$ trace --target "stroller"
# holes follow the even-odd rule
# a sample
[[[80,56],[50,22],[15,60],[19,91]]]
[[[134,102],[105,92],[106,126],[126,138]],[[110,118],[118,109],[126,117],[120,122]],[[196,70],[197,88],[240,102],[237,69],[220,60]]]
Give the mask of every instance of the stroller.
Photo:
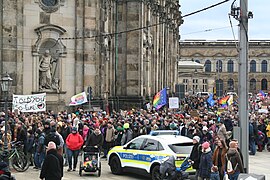
[[[92,146],[88,146],[84,148],[83,147],[83,152],[81,158],[79,171],[79,175],[81,176],[83,175],[82,173],[83,171],[88,172],[98,172],[97,175],[100,176],[101,174],[101,167],[100,152],[99,148],[96,148]]]
[[[189,160],[189,157],[186,158],[183,162],[180,167],[176,167],[175,164],[175,158],[174,156],[170,156],[163,159],[160,166],[161,180],[180,180],[187,179],[189,175],[187,172],[184,172],[189,168],[190,168],[192,164],[191,161],[187,161]]]

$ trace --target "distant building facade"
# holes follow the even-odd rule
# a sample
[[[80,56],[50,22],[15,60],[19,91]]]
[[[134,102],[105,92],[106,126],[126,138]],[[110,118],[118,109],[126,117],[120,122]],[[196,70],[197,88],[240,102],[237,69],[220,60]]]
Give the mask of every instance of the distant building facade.
[[[204,65],[204,73],[203,77],[197,77],[199,79],[203,78],[207,79],[212,78],[214,79],[214,83],[213,88],[208,88],[208,91],[213,92],[220,96],[227,92],[238,92],[238,67],[239,57],[237,49],[238,49],[238,42],[226,40],[218,41],[212,41],[195,40],[191,41],[180,41],[180,48],[179,52],[180,60],[191,60],[200,64]],[[251,40],[249,43],[249,58],[247,62],[248,64],[248,86],[249,92],[254,93],[258,92],[260,90],[267,92],[270,90],[269,86],[270,76],[269,78],[270,58],[270,41],[264,40]],[[186,83],[186,80],[183,79],[179,79],[178,83]],[[203,82],[199,81],[199,86],[203,87]],[[197,76],[194,73],[193,79]],[[179,75],[181,72],[179,68]],[[208,83],[209,87],[212,85]]]
[[[146,97],[150,98],[158,91],[164,87],[174,87],[177,76],[177,58],[179,47],[179,35],[178,30],[181,23],[182,23],[178,0],[87,0],[30,0],[9,0],[0,2],[0,22],[2,26],[0,34],[0,74],[9,73],[13,81],[11,93],[23,95],[47,92],[47,109],[62,110],[69,104],[71,96],[84,91],[91,87],[93,92],[93,104],[97,104],[103,108],[108,105],[113,109],[119,108],[127,102],[142,103]],[[40,62],[47,49],[51,57],[50,64],[50,71],[40,68]],[[50,72],[50,78],[46,81],[46,72]],[[1,93],[1,100],[4,100]]]

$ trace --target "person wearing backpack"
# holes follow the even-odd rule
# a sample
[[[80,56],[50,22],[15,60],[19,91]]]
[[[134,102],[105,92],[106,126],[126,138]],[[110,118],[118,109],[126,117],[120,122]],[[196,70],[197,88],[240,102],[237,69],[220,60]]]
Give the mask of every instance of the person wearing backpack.
[[[226,155],[226,172],[228,175],[230,180],[237,180],[238,178],[239,174],[244,172],[244,169],[242,161],[238,151],[236,148],[229,148],[229,149]]]
[[[51,141],[48,143],[47,150],[47,154],[43,163],[40,174],[40,179],[43,180],[61,180],[63,176],[63,157],[57,152],[56,145],[53,141]]]
[[[45,139],[45,134],[41,131],[43,130],[37,129],[36,132],[35,148],[34,159],[34,165],[35,163],[34,169],[41,169],[41,166],[44,160],[45,156],[45,143],[44,145]]]

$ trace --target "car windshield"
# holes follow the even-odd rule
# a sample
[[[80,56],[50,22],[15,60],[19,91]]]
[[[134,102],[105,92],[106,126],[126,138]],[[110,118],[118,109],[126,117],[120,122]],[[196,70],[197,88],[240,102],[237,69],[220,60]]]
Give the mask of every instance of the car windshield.
[[[193,143],[179,143],[177,144],[173,144],[169,145],[170,148],[174,153],[179,154],[190,154],[193,146]]]

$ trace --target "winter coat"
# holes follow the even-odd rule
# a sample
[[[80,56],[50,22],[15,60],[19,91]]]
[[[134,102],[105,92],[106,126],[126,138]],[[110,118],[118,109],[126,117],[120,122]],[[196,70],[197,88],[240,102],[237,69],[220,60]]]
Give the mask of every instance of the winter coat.
[[[93,132],[89,137],[86,142],[85,145],[88,146],[98,146],[99,148],[102,147],[104,140],[104,138],[101,132],[99,134],[95,134],[95,132]]]
[[[52,149],[48,151],[43,163],[40,174],[40,179],[46,178],[44,179],[46,180],[61,180],[63,176],[63,158],[62,156],[58,154],[56,149]]]
[[[227,148],[223,147],[222,149],[221,156],[221,162],[222,166],[221,167],[222,171],[220,172],[224,172],[225,168],[226,159],[225,156],[227,152]],[[219,154],[219,149],[221,149],[217,146],[216,150],[215,148],[212,158],[214,167],[215,166],[220,167],[218,164],[218,160],[219,156],[218,158]]]
[[[224,124],[221,124],[218,130],[217,135],[219,138],[225,141],[226,141],[227,137],[227,133],[226,128]]]
[[[194,170],[195,169],[199,169],[200,158],[201,154],[201,145],[198,143],[194,145],[191,152],[190,157],[190,159],[194,162],[192,166]]]
[[[133,136],[132,130],[130,129],[126,129],[125,128],[124,133],[121,140],[121,145],[125,145],[127,143],[131,140],[132,140]]]
[[[68,149],[73,150],[79,150],[83,144],[84,142],[82,136],[78,133],[74,133],[76,134],[70,133],[72,134],[69,134],[66,140],[66,144],[68,148]]]
[[[201,153],[199,168],[198,176],[202,178],[210,178],[211,174],[211,169],[213,164],[212,161],[212,153],[211,148],[206,149],[202,154]]]
[[[112,128],[107,128],[106,131],[105,141],[108,142],[113,142],[114,141],[115,131],[114,127],[110,127]]]
[[[238,153],[237,149],[233,148],[229,148],[229,149],[227,153],[226,160],[226,164],[225,168],[227,169],[227,163],[229,159],[231,161],[233,170],[235,170],[235,172],[238,172],[243,173],[244,171],[243,163],[242,162],[239,152]]]

